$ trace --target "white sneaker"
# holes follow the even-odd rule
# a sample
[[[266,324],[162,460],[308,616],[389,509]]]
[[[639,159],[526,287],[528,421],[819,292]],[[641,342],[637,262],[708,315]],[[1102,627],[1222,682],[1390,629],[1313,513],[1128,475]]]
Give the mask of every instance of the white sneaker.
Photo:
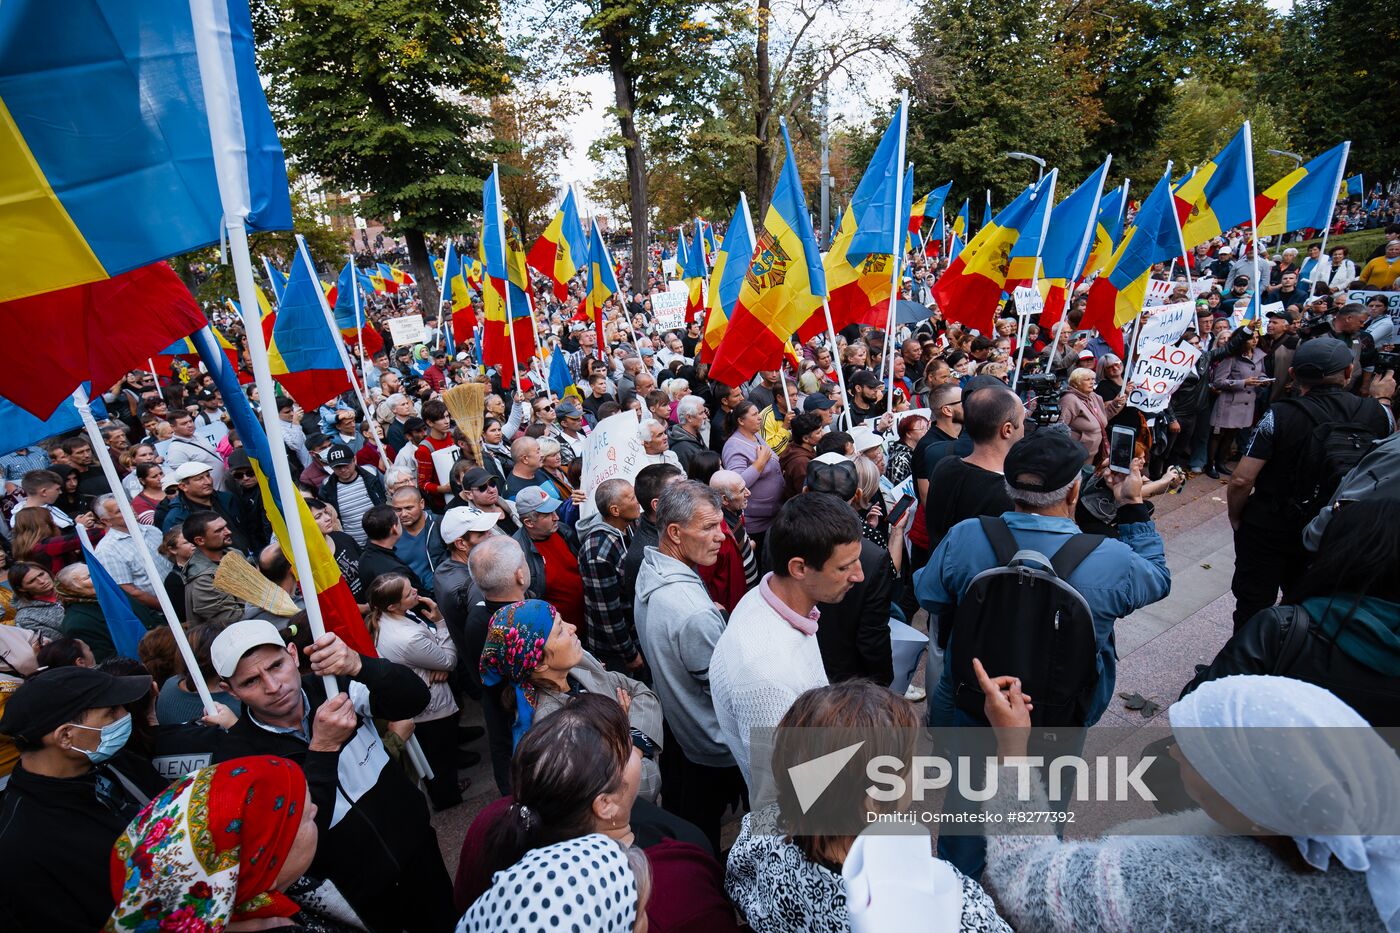
[[[926,689],[912,682],[907,689],[904,696],[908,700],[915,703],[923,701],[926,697]]]

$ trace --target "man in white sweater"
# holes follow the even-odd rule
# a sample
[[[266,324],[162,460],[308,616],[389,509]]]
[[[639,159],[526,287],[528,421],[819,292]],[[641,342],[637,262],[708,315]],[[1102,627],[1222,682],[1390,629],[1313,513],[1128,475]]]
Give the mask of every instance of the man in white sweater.
[[[826,493],[803,493],[784,504],[766,538],[772,572],[738,602],[711,658],[709,677],[716,718],[725,741],[749,785],[755,809],[763,804],[761,790],[754,787],[751,757],[751,729],[773,729],[801,693],[828,684],[816,636],[820,616],[817,603],[839,603],[852,586],[862,581],[860,523],[849,505]],[[767,762],[760,762],[760,773],[767,773]],[[767,743],[764,736],[758,754]]]

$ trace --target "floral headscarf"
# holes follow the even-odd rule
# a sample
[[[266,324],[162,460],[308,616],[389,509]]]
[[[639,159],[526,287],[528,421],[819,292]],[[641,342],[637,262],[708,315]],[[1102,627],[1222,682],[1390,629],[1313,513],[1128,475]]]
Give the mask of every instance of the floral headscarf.
[[[298,906],[272,886],[299,830],[307,788],[305,776],[296,764],[280,757],[244,757],[192,773],[152,800],[115,843],[111,864],[111,884],[116,906],[104,929],[113,933],[173,931],[184,933],[219,933],[231,921],[296,915]]]
[[[513,737],[516,744],[532,724],[537,691],[530,677],[543,661],[547,639],[554,626],[557,613],[549,603],[534,598],[514,603],[497,610],[491,618],[479,667],[483,683],[489,686],[504,683],[515,685],[517,700]]]

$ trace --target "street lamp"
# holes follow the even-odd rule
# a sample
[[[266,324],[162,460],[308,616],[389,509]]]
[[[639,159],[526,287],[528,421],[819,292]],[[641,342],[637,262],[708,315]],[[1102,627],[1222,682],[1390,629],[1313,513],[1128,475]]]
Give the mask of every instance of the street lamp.
[[[1287,151],[1276,149],[1267,149],[1266,153],[1286,157],[1295,161],[1295,168],[1301,167],[1303,159],[1300,155]]]
[[[1045,160],[1035,155],[1023,152],[1015,151],[1007,151],[1004,156],[1011,159],[1030,161],[1035,163],[1038,167],[1037,184],[1043,177],[1044,171],[1046,164]]]

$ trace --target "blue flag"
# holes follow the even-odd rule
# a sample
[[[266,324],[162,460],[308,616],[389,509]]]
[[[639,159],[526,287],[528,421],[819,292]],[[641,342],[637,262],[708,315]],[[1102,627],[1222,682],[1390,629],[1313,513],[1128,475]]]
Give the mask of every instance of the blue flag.
[[[48,419],[41,419],[7,399],[0,397],[0,455],[32,446],[38,442],[81,426],[82,421],[71,398],[65,399]],[[89,400],[94,417],[100,420],[108,417],[99,392],[97,397]],[[84,383],[85,390],[90,392],[90,383]]]
[[[139,642],[146,631],[132,607],[127,593],[117,584],[94,554],[85,528],[77,526],[84,559],[88,567],[98,603],[101,609],[117,654],[124,657],[136,659]]]

